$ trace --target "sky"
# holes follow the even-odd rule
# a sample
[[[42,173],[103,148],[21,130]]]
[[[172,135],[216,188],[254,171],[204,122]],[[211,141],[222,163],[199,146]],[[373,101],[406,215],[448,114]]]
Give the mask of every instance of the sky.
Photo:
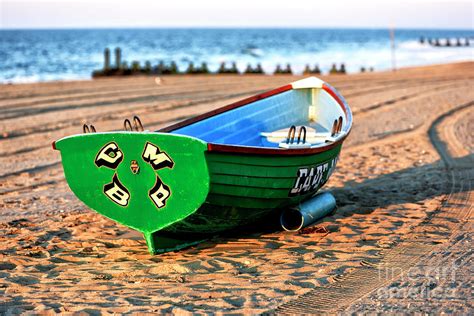
[[[0,29],[31,28],[75,28],[164,27],[337,27],[360,28],[384,28],[388,27],[405,28],[464,29],[474,29],[474,0],[451,0],[344,0],[239,0],[235,1],[223,0],[197,0],[193,1],[175,0],[6,0],[0,0]]]

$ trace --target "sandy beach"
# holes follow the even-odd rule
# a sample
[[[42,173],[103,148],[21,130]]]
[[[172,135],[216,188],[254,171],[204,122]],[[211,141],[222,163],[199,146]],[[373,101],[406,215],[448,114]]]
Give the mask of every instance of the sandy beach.
[[[403,69],[393,72],[322,76],[346,98],[354,113],[353,129],[343,148],[337,170],[324,188],[335,195],[338,207],[335,213],[316,223],[317,228],[296,233],[278,231],[250,232],[221,236],[182,251],[151,256],[141,235],[99,215],[82,204],[67,187],[62,170],[59,153],[51,148],[52,140],[82,132],[83,123],[94,124],[98,131],[122,130],[123,119],[139,115],[146,129],[153,130],[302,78],[302,76],[228,75],[114,78],[83,81],[4,85],[0,86],[0,294],[0,313],[84,312],[88,313],[163,312],[243,313],[387,312],[473,313],[472,301],[472,216],[474,172],[474,62]]]

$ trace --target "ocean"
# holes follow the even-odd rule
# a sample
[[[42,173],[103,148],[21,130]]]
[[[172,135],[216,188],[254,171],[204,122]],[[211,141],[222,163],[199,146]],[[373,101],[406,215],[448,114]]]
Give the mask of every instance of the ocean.
[[[244,70],[249,63],[254,66],[259,62],[267,73],[272,73],[278,63],[284,66],[289,62],[294,73],[301,73],[307,63],[313,66],[317,63],[323,72],[327,72],[333,63],[344,63],[348,72],[359,72],[361,67],[373,67],[376,71],[390,69],[392,61],[389,31],[385,29],[321,29],[197,29],[172,28],[174,29],[79,29],[57,30],[0,30],[0,83],[37,82],[41,81],[89,79],[93,70],[102,68],[104,48],[109,47],[113,51],[116,46],[122,48],[122,58],[129,62],[138,61],[142,64],[148,60],[154,65],[162,60],[166,63],[173,61],[177,63],[180,70],[185,70],[190,61],[199,64],[206,61],[211,71],[215,71],[221,62],[236,62],[239,69]],[[422,30],[400,29],[395,31],[396,55],[396,66],[400,67],[473,60],[474,52],[473,30]],[[471,47],[437,47],[418,43],[421,36],[428,38],[471,38]]]

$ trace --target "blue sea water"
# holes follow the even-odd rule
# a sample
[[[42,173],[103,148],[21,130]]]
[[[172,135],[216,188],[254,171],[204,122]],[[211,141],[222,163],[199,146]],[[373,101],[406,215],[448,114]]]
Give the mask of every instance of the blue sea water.
[[[248,63],[255,65],[261,63],[265,71],[271,73],[277,64],[290,63],[294,72],[302,72],[306,64],[318,64],[325,73],[335,63],[345,63],[348,72],[357,72],[362,67],[373,67],[377,71],[391,68],[390,38],[388,29],[208,29],[98,29],[38,30],[0,30],[0,83],[32,82],[56,80],[89,79],[94,69],[100,69],[103,65],[103,51],[105,47],[113,48],[121,46],[123,59],[129,62],[136,60],[143,63],[147,60],[155,64],[162,60],[166,62],[176,61],[180,69],[184,70],[191,61],[197,64],[206,61],[211,70],[216,70],[221,62],[236,62],[240,70],[244,70]],[[473,30],[417,30],[401,29],[395,31],[396,43],[396,66],[400,67],[470,60],[474,58]],[[471,38],[471,47],[435,47],[420,44],[418,40],[421,36],[435,38]]]

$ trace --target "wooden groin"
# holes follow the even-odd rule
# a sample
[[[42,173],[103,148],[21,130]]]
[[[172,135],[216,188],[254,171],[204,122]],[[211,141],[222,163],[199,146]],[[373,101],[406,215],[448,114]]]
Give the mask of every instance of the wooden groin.
[[[148,75],[177,75],[212,74],[216,75],[229,74],[266,74],[262,66],[259,62],[254,66],[249,63],[244,71],[240,71],[237,66],[236,61],[229,64],[222,62],[216,71],[211,71],[208,66],[208,63],[203,61],[200,65],[196,65],[192,62],[189,62],[187,68],[182,71],[179,69],[177,63],[173,61],[167,63],[160,61],[154,66],[150,61],[146,61],[142,64],[138,61],[132,61],[130,64],[126,61],[122,60],[122,50],[118,47],[114,49],[115,57],[115,62],[112,66],[111,59],[111,51],[108,47],[104,51],[104,61],[103,68],[92,72],[92,78],[115,76]],[[288,62],[283,68],[280,64],[277,64],[272,74],[276,75],[285,74],[294,74],[291,66]],[[316,64],[312,67],[307,63],[302,73],[306,75],[314,74],[319,75],[323,73],[318,64]],[[341,63],[338,68],[334,63],[327,74],[346,74],[346,68],[344,63]],[[361,67],[361,72],[365,72],[366,67]],[[370,71],[374,71],[371,66]]]
[[[437,38],[423,37],[423,36],[419,38],[419,43],[425,45],[429,45],[435,47],[463,47],[470,46],[471,44],[471,38],[466,37],[464,38],[459,37],[455,38]]]

